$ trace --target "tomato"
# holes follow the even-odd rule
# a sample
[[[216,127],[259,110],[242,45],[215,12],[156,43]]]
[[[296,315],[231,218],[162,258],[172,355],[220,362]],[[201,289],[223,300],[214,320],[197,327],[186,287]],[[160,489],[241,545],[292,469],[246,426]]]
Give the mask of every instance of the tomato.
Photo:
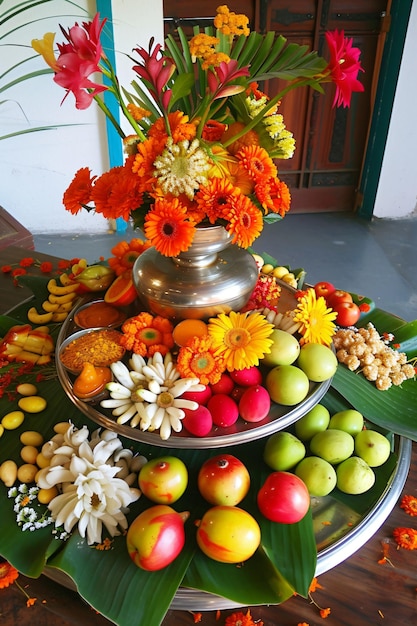
[[[330,295],[336,290],[335,286],[332,283],[324,281],[320,281],[322,282],[319,282],[314,285],[314,289],[317,297],[323,296],[321,297],[323,297],[327,300]]]
[[[304,482],[297,476],[289,472],[283,471],[277,471],[270,474],[259,491],[257,497],[257,501],[258,507],[263,516],[272,521],[288,524],[296,523],[301,520],[306,514],[310,505],[310,498],[308,490]]]
[[[342,302],[332,307],[337,314],[336,323],[341,326],[345,327],[355,325],[360,318],[361,312],[360,308],[353,302]]]
[[[334,310],[335,306],[341,302],[350,302],[354,301],[350,293],[339,289],[337,289],[328,297],[327,301],[328,305]]]

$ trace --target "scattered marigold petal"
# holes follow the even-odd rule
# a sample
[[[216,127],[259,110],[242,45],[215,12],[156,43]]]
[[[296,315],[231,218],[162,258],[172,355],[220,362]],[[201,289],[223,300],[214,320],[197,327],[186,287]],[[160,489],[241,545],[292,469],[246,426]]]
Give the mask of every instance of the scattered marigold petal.
[[[408,515],[413,516],[417,516],[417,497],[413,495],[404,495],[400,503],[400,508],[402,508]]]
[[[29,599],[28,597],[26,604],[28,608],[34,605],[37,599],[38,598],[31,597]]]
[[[325,619],[330,615],[331,611],[331,609],[330,608],[320,609],[320,617],[324,619]]]
[[[417,530],[410,528],[402,527],[398,527],[393,530],[393,537],[398,545],[403,548],[408,550],[412,550],[417,549]]]

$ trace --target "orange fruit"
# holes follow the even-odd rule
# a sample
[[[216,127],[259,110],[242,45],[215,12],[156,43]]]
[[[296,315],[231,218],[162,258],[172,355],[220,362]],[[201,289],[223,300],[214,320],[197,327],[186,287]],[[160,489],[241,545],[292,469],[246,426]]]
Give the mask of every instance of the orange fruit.
[[[188,340],[196,336],[201,337],[207,335],[208,331],[207,328],[207,324],[203,320],[195,319],[184,319],[178,323],[175,327],[173,331],[173,338],[176,344],[181,347],[187,344]]]
[[[115,306],[126,306],[132,303],[136,299],[137,293],[132,278],[131,271],[125,272],[117,277],[112,283],[105,293],[104,297],[104,301]]]

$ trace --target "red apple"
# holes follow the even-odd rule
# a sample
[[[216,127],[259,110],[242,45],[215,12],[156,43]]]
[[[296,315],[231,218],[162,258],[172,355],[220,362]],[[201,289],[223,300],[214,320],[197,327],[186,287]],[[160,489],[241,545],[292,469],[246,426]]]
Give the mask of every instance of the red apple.
[[[332,307],[335,312],[337,313],[336,322],[338,325],[346,327],[355,325],[359,319],[361,314],[361,311],[358,305],[353,302],[340,302]]]
[[[307,488],[304,482],[297,476],[289,472],[283,471],[277,471],[270,474],[265,481],[258,493],[257,498],[258,507],[261,513],[268,519],[272,521],[287,524],[295,523],[301,520],[306,514],[310,505],[310,496]]]
[[[323,296],[327,301],[329,297],[336,289],[334,285],[332,283],[324,281],[320,281],[322,282],[319,282],[314,285],[314,289],[317,297]]]
[[[205,461],[201,467],[198,476],[198,487],[201,494],[207,502],[216,505],[223,505],[234,506],[243,500],[248,492],[250,485],[250,476],[248,471],[244,464],[239,459],[232,455],[228,454],[220,454]]]
[[[333,308],[337,305],[342,302],[351,302],[354,300],[349,292],[338,289],[337,289],[328,297],[327,302],[329,307]]]
[[[127,550],[132,561],[139,567],[148,571],[160,570],[170,564],[180,553],[185,543],[184,523],[189,516],[189,512],[179,513],[167,505],[155,505],[144,511],[132,522],[128,529],[126,537]]]
[[[182,421],[183,427],[191,434],[198,437],[204,437],[209,434],[213,426],[213,420],[210,411],[204,406],[199,406],[196,410],[184,409],[185,416]]]
[[[188,472],[186,467],[182,460],[173,456],[164,456],[149,460],[141,469],[138,478],[139,487],[144,495],[154,502],[161,504],[170,504],[178,500],[184,492],[188,483]]]
[[[237,420],[239,416],[238,407],[236,403],[231,397],[224,394],[214,394],[207,404],[207,407],[212,416],[213,422],[216,426],[225,427],[233,425]]]

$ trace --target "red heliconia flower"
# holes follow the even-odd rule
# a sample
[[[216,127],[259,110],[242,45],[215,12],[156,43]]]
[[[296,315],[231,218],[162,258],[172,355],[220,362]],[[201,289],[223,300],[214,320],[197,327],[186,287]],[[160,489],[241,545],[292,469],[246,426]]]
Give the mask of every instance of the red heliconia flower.
[[[239,68],[236,59],[232,59],[228,62],[222,62],[217,66],[209,69],[207,73],[207,81],[210,92],[213,94],[213,100],[237,94],[244,90],[245,86],[238,83],[233,83],[237,78],[250,75],[248,66]]]
[[[53,80],[67,91],[66,96],[72,91],[76,100],[76,108],[81,110],[89,107],[95,95],[107,89],[104,85],[95,83],[88,78],[93,74],[102,71],[98,64],[103,53],[99,38],[106,20],[99,22],[99,14],[95,15],[93,22],[83,23],[82,27],[76,24],[67,31],[60,27],[68,43],[58,44],[59,55],[56,62],[56,73]]]
[[[172,59],[161,54],[160,56],[161,44],[156,44],[151,54],[154,39],[151,38],[149,46],[149,52],[141,47],[133,49],[144,59],[142,64],[133,66],[133,69],[145,82],[155,100],[160,103],[165,111],[167,111],[172,92],[169,88],[164,90],[175,69],[175,65]]]
[[[353,39],[344,36],[344,31],[334,31],[325,33],[325,34],[331,57],[327,69],[330,73],[331,78],[336,86],[336,91],[333,106],[339,106],[350,107],[352,92],[364,92],[364,86],[357,78],[359,71],[364,71],[361,65],[359,58],[361,53],[359,48],[353,47]]]

